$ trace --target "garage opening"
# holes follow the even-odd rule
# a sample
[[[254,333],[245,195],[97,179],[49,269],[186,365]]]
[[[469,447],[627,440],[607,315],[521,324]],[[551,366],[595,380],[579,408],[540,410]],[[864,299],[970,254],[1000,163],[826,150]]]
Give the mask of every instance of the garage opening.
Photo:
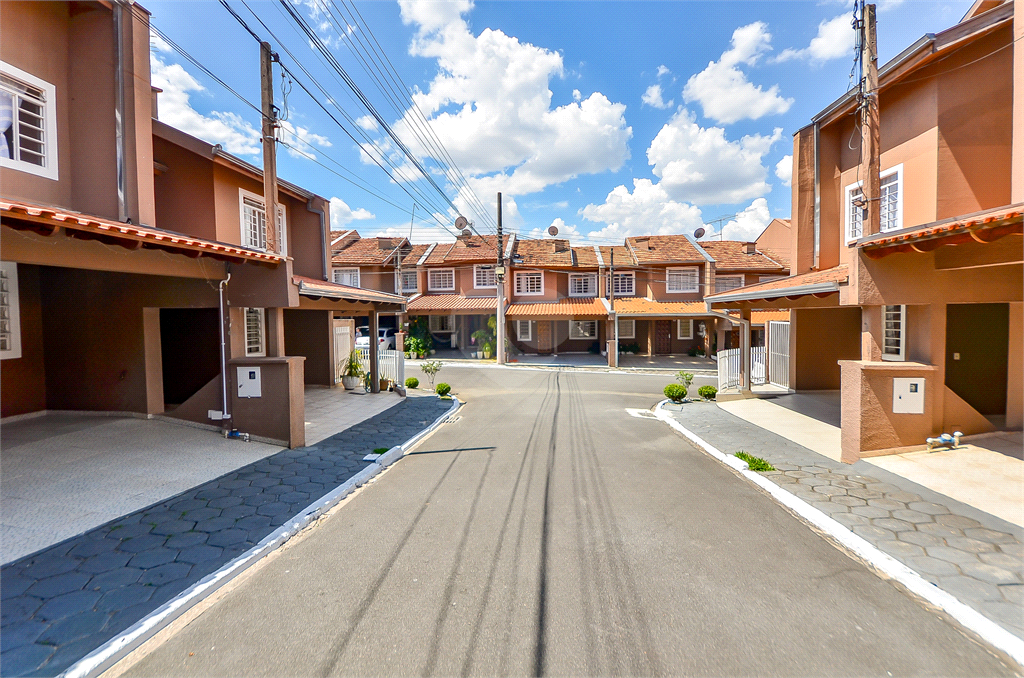
[[[186,401],[220,373],[219,336],[219,313],[217,308],[192,308],[188,309],[160,309],[160,322],[161,349],[165,411],[171,411]]]

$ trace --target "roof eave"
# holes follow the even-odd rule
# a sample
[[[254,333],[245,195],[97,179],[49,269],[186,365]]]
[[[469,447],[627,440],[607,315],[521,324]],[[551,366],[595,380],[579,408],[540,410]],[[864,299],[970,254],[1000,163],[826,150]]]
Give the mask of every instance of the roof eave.
[[[839,283],[834,281],[815,283],[786,288],[775,288],[768,290],[740,292],[734,293],[721,293],[706,297],[705,300],[708,304],[727,303],[765,299],[772,299],[800,295],[830,293],[839,291]]]

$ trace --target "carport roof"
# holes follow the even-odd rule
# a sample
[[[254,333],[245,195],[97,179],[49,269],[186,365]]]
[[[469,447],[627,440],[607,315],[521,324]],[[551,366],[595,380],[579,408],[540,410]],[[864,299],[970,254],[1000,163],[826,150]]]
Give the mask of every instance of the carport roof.
[[[383,292],[353,287],[332,282],[314,279],[295,275],[292,281],[298,286],[300,295],[313,298],[326,298],[350,301],[362,301],[366,302],[392,304],[404,306],[407,298],[401,296]]]
[[[926,253],[947,245],[955,245],[969,242],[990,243],[1007,236],[1024,233],[1024,203],[988,210],[957,218],[940,221],[867,237],[857,242],[856,246],[864,250],[866,256],[873,259],[879,259],[894,253],[907,252]]]
[[[700,302],[662,302],[645,298],[627,297],[615,299],[615,309],[617,317],[650,316],[680,316],[705,315],[709,314],[704,304]]]
[[[848,282],[849,274],[847,265],[840,265],[829,269],[815,271],[748,286],[707,296],[705,300],[709,305],[741,302],[748,303],[755,303],[759,301],[775,301],[783,298],[796,299],[810,294],[820,297],[838,293],[840,284]]]
[[[407,312],[411,314],[441,311],[456,313],[461,312],[493,313],[497,307],[497,297],[466,297],[456,294],[441,294],[439,295],[421,295],[410,298],[407,307]]]
[[[537,302],[515,303],[509,305],[506,311],[506,317],[516,319],[539,318],[606,318],[609,310],[600,298],[564,298],[554,302]]]

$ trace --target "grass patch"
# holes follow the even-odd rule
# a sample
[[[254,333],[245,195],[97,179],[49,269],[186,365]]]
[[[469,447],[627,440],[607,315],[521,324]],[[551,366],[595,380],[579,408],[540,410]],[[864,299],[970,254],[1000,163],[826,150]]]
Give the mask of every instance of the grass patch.
[[[373,450],[373,454],[375,454],[379,455],[385,453],[390,449],[388,448],[376,448]]]
[[[769,462],[761,458],[749,454],[743,451],[738,451],[734,455],[747,463],[751,471],[760,472],[767,472],[776,470]]]

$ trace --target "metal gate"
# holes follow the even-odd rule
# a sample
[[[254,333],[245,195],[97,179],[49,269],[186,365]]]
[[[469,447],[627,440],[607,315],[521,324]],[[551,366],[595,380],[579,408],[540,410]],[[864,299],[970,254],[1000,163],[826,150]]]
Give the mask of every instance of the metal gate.
[[[721,391],[740,388],[741,382],[740,367],[740,349],[736,348],[732,349],[722,350],[717,353],[718,379],[719,384],[718,389]]]
[[[784,388],[789,388],[789,369],[790,323],[786,321],[769,321],[768,328],[768,379],[771,384]]]
[[[353,348],[352,343],[350,328],[338,323],[334,328],[335,339],[334,346],[335,383],[341,383],[342,370]]]
[[[757,346],[750,349],[750,364],[751,376],[750,374],[751,385],[762,385],[767,382],[766,375],[766,346]]]

